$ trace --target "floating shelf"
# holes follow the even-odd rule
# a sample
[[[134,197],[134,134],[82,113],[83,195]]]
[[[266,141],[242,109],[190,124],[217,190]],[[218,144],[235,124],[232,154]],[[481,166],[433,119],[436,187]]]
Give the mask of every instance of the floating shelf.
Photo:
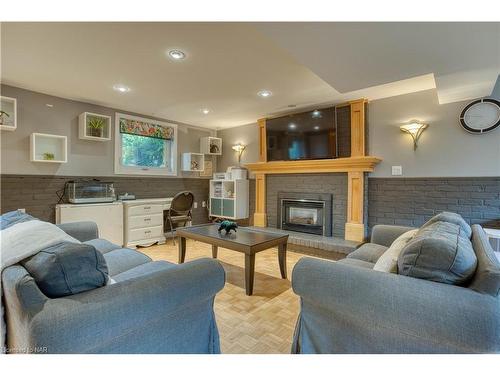
[[[212,137],[203,137],[201,138],[200,139],[200,152],[207,155],[222,155],[222,138]]]
[[[204,170],[204,154],[198,153],[183,153],[182,156],[182,171],[197,172],[203,172]]]
[[[109,141],[111,138],[111,117],[109,116],[93,113],[85,112],[79,115],[79,139],[98,141]],[[102,128],[98,129],[92,128],[91,125],[96,122],[100,122],[102,124]]]
[[[67,163],[67,137],[65,136],[37,133],[32,133],[30,137],[30,160],[33,162],[60,163]]]
[[[15,98],[0,96],[0,111],[0,130],[14,131],[17,127],[17,99]]]

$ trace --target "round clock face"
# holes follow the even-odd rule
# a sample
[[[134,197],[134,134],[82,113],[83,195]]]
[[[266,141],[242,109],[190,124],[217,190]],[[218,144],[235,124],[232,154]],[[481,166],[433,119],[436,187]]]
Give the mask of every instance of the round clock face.
[[[500,102],[494,99],[479,99],[467,105],[462,112],[460,116],[460,122],[464,129],[473,133],[483,133],[496,129],[500,124]]]

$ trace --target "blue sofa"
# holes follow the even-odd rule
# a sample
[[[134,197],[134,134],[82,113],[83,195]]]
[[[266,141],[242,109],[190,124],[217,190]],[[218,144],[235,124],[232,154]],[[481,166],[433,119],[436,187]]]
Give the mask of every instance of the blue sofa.
[[[78,240],[92,245],[104,254],[110,275],[117,283],[74,295],[52,299],[43,294],[25,268],[18,264],[5,269],[2,274],[2,282],[7,330],[7,347],[9,352],[90,353],[220,353],[219,336],[213,309],[214,297],[223,287],[225,282],[225,273],[218,260],[202,259],[179,265],[163,261],[153,261],[145,255],[135,250],[120,247],[98,237],[97,226],[90,222],[60,224],[63,230]]]
[[[301,311],[297,322],[292,349],[292,353],[500,353],[500,266],[494,255],[483,229],[478,225],[472,225],[472,246],[477,258],[477,267],[471,282],[463,286],[452,285],[390,273],[371,270],[376,261],[397,237],[412,228],[380,225],[373,228],[371,243],[365,244],[345,259],[337,262],[308,258],[301,259],[294,268],[292,282],[294,292],[300,296]],[[477,291],[488,290],[488,293]]]

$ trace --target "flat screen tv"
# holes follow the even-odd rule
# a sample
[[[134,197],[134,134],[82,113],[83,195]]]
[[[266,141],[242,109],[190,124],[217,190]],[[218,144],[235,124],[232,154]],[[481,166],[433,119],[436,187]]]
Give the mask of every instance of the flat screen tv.
[[[337,136],[335,120],[335,107],[294,114],[267,120],[266,125],[267,157],[267,161],[305,160],[335,158],[337,157]]]

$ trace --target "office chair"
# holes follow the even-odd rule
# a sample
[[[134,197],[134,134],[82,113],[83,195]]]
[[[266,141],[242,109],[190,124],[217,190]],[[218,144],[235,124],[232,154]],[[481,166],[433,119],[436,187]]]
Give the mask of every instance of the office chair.
[[[170,208],[167,212],[167,219],[169,222],[173,241],[175,246],[174,223],[183,223],[182,226],[186,226],[187,223],[192,220],[192,211],[194,200],[194,196],[192,192],[188,191],[183,191],[176,194],[172,200]]]

